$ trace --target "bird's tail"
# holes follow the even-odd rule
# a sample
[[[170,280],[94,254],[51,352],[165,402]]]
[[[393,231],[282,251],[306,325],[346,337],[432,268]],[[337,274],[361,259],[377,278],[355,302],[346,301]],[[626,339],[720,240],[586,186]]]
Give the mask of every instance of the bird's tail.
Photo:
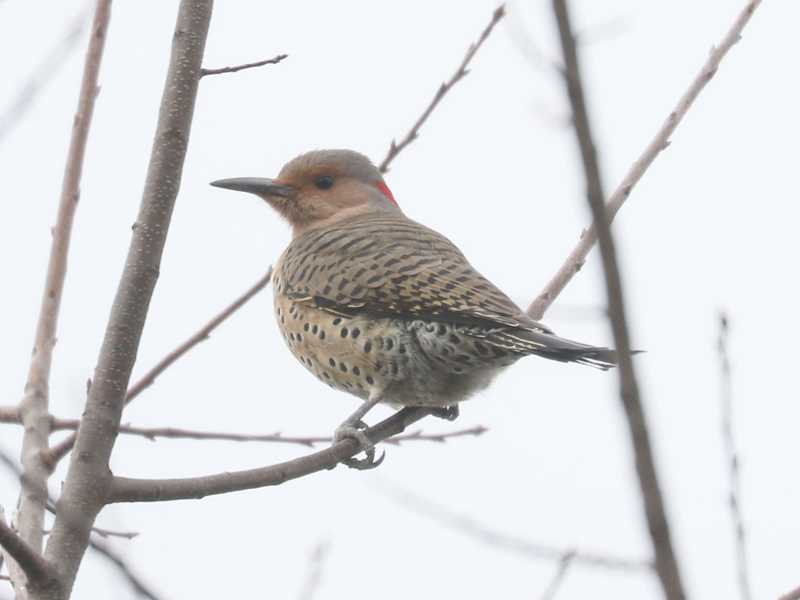
[[[533,354],[553,360],[583,364],[606,370],[617,365],[617,354],[615,350],[604,347],[597,347],[577,342],[549,333],[528,329],[514,329],[495,333],[490,341],[495,345],[516,353],[525,354]]]

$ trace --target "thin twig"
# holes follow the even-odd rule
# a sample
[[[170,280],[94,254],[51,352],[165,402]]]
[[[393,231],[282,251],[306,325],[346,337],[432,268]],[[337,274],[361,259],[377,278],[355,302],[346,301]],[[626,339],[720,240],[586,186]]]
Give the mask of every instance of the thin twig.
[[[255,68],[270,64],[278,64],[288,57],[288,54],[279,54],[273,58],[255,62],[215,69],[201,69],[200,76],[201,78],[206,76],[237,72],[242,70]]]
[[[620,271],[606,213],[602,181],[585,100],[575,41],[570,21],[566,0],[552,0],[565,64],[564,78],[573,115],[574,129],[580,151],[587,188],[587,198],[596,227],[607,291],[610,321],[618,357],[620,396],[629,428],[643,504],[655,557],[655,568],[665,596],[669,600],[684,600],[686,596],[674,548],[644,411],[633,364]]]
[[[106,503],[133,502],[152,502],[185,499],[198,499],[208,496],[278,485],[317,472],[333,468],[344,460],[359,453],[359,445],[354,438],[346,438],[326,448],[296,459],[260,468],[234,472],[227,472],[204,476],[172,479],[143,479],[114,477],[112,487],[106,498]],[[408,426],[430,414],[430,408],[405,408],[363,432],[375,444],[404,431]]]
[[[313,600],[319,588],[322,578],[324,565],[330,550],[330,545],[326,542],[320,542],[315,547],[310,557],[306,577],[298,599],[303,600]]]
[[[102,537],[116,537],[128,539],[133,539],[140,534],[137,532],[119,531],[96,527],[92,527],[92,532]],[[4,451],[0,448],[0,462],[12,473],[17,477],[21,479],[23,475],[20,466]],[[54,515],[56,514],[55,502],[52,495],[48,491],[48,495],[46,507],[47,511]],[[46,535],[50,533],[47,529],[42,533]]]
[[[89,547],[112,564],[128,583],[133,590],[141,596],[150,600],[161,600],[159,596],[144,582],[133,572],[131,568],[123,558],[107,544],[103,543],[96,539],[89,539]]]
[[[717,348],[720,366],[722,432],[724,448],[728,464],[729,484],[730,488],[728,501],[735,540],[738,582],[742,600],[750,600],[752,595],[749,577],[746,536],[741,508],[740,493],[740,464],[733,431],[733,400],[732,373],[728,347],[729,320],[724,312],[719,314],[719,332]]]
[[[382,485],[377,489],[403,507],[419,515],[432,519],[438,523],[477,540],[482,543],[519,554],[537,560],[562,561],[564,556],[570,552],[576,565],[594,567],[628,572],[635,571],[650,571],[654,564],[645,560],[637,560],[562,548],[531,541],[509,534],[501,533],[468,516],[456,513],[451,509],[409,491]]]
[[[141,203],[131,239],[126,260],[109,318],[72,456],[58,504],[57,514],[44,556],[59,567],[60,585],[63,597],[68,597],[90,539],[91,528],[98,513],[105,503],[113,480],[109,467],[109,460],[116,438],[132,369],[134,365],[149,306],[157,280],[169,225],[181,181],[182,171],[188,145],[203,56],[213,4],[213,0],[181,0],[172,43],[169,65],[159,110],[158,122]]]
[[[420,129],[440,102],[452,87],[469,73],[467,67],[481,46],[489,36],[494,28],[505,14],[505,5],[500,5],[493,13],[490,21],[476,42],[470,45],[465,56],[454,75],[447,81],[442,83],[429,104],[400,143],[392,140],[387,154],[379,166],[379,171],[385,174],[388,170],[390,164],[404,148],[417,139]]]
[[[26,83],[22,86],[16,96],[0,116],[0,141],[12,131],[22,120],[25,114],[33,106],[37,96],[55,77],[60,69],[78,46],[89,19],[89,11],[83,11],[70,22],[63,35],[41,63],[36,67]]]
[[[48,478],[50,473],[49,465],[42,459],[42,453],[49,448],[49,379],[63,289],[67,271],[68,256],[72,227],[80,193],[80,184],[87,143],[98,87],[98,78],[110,15],[110,0],[98,0],[95,12],[88,49],[86,54],[78,104],[72,124],[72,133],[68,152],[55,225],[52,230],[52,238],[45,284],[38,318],[33,351],[23,397],[19,405],[20,418],[25,429],[22,442],[21,457],[23,472],[18,515],[19,535],[38,553],[42,548],[42,537]],[[15,580],[16,589],[25,589],[24,582]],[[15,569],[10,565],[11,576],[15,577]]]
[[[280,432],[265,434],[254,434],[202,431],[171,427],[138,427],[127,424],[121,424],[118,433],[143,437],[153,441],[159,438],[207,440],[246,442],[263,442],[297,444],[309,447],[334,441],[331,436],[288,436]],[[444,443],[454,438],[469,436],[480,436],[489,430],[484,426],[479,425],[471,427],[442,433],[424,433],[421,429],[406,434],[394,436],[385,440],[384,443],[396,445],[411,441],[423,441],[437,443]],[[50,416],[50,431],[77,430],[80,424],[80,419],[63,419]],[[20,423],[16,407],[0,406],[0,423]]]
[[[670,137],[704,87],[717,71],[722,60],[731,48],[741,38],[741,32],[762,0],[751,0],[740,14],[729,31],[717,46],[713,47],[707,60],[687,90],[682,96],[656,135],[629,169],[622,181],[610,197],[605,208],[606,217],[610,223],[629,196],[632,190],[656,158],[669,144]],[[579,241],[564,263],[528,308],[527,313],[536,320],[541,319],[544,313],[572,278],[582,267],[588,254],[597,240],[597,228],[593,225],[583,231]]]
[[[156,378],[175,362],[200,343],[208,339],[214,330],[239,309],[262,290],[270,282],[272,271],[271,266],[265,275],[261,277],[258,281],[175,349],[163,358],[139,380],[128,389],[124,401],[126,406],[143,391],[155,382]],[[49,464],[54,465],[70,451],[74,445],[77,436],[73,435],[66,438],[47,453],[46,460]],[[73,427],[66,426],[62,429],[72,429]],[[120,432],[124,432],[124,427],[120,427]]]
[[[576,553],[572,550],[567,550],[562,556],[559,562],[555,573],[540,598],[540,600],[551,600],[555,597],[563,582],[574,557]]]

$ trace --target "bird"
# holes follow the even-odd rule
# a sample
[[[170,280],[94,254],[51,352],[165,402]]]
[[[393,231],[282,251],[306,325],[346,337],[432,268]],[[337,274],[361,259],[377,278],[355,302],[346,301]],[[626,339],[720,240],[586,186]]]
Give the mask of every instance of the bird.
[[[608,369],[616,364],[616,351],[558,337],[549,327],[533,319],[471,265],[457,246],[442,234],[406,217],[380,172],[367,157],[353,150],[334,149],[309,151],[287,162],[276,178],[244,177],[216,180],[211,186],[254,194],[265,201],[291,224],[292,238],[273,269],[274,309],[278,327],[291,352],[310,373],[332,388],[358,396],[363,404],[336,429],[335,439],[354,437],[368,458],[348,460],[348,466],[363,469],[377,467],[373,446],[364,433],[363,417],[379,402],[395,407],[419,406],[448,419],[458,415],[458,404],[489,385],[498,373],[527,354]]]

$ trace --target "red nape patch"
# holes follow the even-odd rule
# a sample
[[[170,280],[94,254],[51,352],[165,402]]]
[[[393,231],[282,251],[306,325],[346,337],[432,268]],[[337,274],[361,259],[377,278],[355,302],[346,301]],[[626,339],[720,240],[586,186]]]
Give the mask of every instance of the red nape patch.
[[[399,206],[393,195],[391,191],[385,182],[381,180],[381,181],[377,182],[376,186],[387,198],[390,201],[399,208]]]

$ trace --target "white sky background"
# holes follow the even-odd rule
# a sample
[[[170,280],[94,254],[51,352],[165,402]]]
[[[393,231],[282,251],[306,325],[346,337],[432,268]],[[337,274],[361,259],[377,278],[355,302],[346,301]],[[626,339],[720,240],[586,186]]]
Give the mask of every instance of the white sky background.
[[[736,589],[721,427],[716,343],[718,309],[730,311],[738,446],[755,597],[769,599],[799,584],[800,484],[796,476],[798,403],[795,366],[798,336],[797,235],[798,41],[799,4],[767,1],[615,222],[634,345],[648,352],[636,359],[676,543],[693,598],[732,598]],[[518,363],[463,409],[459,422],[426,421],[423,428],[438,432],[482,423],[492,430],[481,438],[388,448],[385,464],[368,474],[339,468],[281,486],[195,501],[115,506],[103,511],[97,524],[142,532],[136,540],[112,542],[165,598],[293,598],[300,592],[314,545],[330,542],[318,598],[412,597],[537,598],[557,566],[486,546],[403,508],[380,491],[382,485],[409,489],[502,531],[536,542],[636,558],[650,551],[615,374],[531,358]],[[486,24],[495,5],[489,2],[219,2],[214,11],[205,64],[213,68],[289,53],[283,64],[202,80],[178,201],[134,379],[264,273],[289,241],[288,227],[254,197],[210,188],[208,182],[222,177],[275,175],[286,160],[313,148],[350,147],[381,161],[392,137],[401,138]],[[450,236],[480,270],[525,307],[562,262],[587,220],[583,181],[561,82],[548,63],[523,52],[528,43],[547,57],[560,56],[549,1],[517,2],[474,61],[471,74],[449,94],[415,141],[394,163],[386,179],[406,214]],[[86,164],[52,376],[52,407],[59,416],[79,416],[139,204],[178,2],[115,2]],[[745,3],[741,1],[576,0],[571,4],[578,29],[595,31],[581,53],[606,186],[615,187]],[[318,384],[287,351],[274,326],[270,291],[258,297],[135,401],[123,420],[137,425],[294,434],[328,434],[355,406],[355,399]],[[0,404],[17,403],[24,384],[86,40],[0,145],[2,183]],[[304,454],[302,447],[120,438],[113,454],[114,473],[135,476],[188,476],[260,466]],[[11,100],[85,3],[8,0],[0,3],[1,109]],[[544,319],[562,335],[597,344],[611,344],[596,253]],[[572,566],[558,598],[660,598],[654,577]],[[75,598],[131,597],[112,570],[92,556],[78,577]],[[0,477],[0,504],[13,508],[18,486],[5,472]],[[4,425],[0,445],[16,454],[20,431]]]

